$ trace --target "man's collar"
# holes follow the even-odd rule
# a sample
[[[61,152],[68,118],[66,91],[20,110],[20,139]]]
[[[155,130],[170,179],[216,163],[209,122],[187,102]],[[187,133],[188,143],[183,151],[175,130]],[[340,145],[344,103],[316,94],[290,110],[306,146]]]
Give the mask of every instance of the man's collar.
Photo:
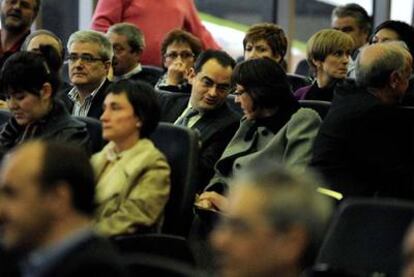
[[[137,74],[142,71],[142,67],[140,63],[138,63],[137,66],[130,71],[122,75],[118,76],[115,76],[114,74],[113,81],[115,82],[124,79],[128,79],[132,76],[136,74]]]
[[[79,91],[75,85],[68,93],[69,98],[73,101],[79,101]],[[93,91],[92,92],[91,94],[86,97],[88,98],[92,98],[92,100],[107,80],[106,77],[105,77],[98,87]]]

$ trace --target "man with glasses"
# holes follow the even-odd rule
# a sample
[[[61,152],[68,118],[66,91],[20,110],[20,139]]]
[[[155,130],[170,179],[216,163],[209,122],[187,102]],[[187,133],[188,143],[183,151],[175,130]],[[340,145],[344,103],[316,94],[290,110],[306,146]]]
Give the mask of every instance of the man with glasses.
[[[213,167],[237,129],[239,121],[239,116],[228,107],[226,100],[230,90],[230,81],[235,62],[228,54],[222,51],[212,50],[208,50],[200,54],[189,74],[189,82],[192,86],[191,95],[171,93],[164,93],[160,94],[161,108],[161,121],[173,122],[174,124],[190,128],[199,132],[201,142],[200,163],[200,176],[199,189],[201,191],[213,174]]]
[[[41,0],[1,0],[0,14],[1,24],[2,28],[0,32],[0,70],[2,67],[4,62],[9,56],[18,51],[19,51],[22,44],[26,37],[30,32],[30,28],[36,17],[40,8]]]
[[[71,101],[65,101],[72,114],[78,116],[99,118],[102,113],[102,104],[105,97],[105,91],[109,83],[107,76],[110,68],[113,55],[112,43],[102,34],[96,31],[84,30],[73,33],[70,37],[67,45],[68,51],[69,78],[73,86],[66,94]]]

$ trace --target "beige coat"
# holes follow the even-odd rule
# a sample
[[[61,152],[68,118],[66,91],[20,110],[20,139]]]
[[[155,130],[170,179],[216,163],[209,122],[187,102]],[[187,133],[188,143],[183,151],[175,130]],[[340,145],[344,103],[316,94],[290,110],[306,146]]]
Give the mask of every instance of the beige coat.
[[[94,155],[91,160],[97,178],[96,195],[97,209],[95,219],[95,227],[102,235],[111,236],[134,233],[139,230],[140,226],[152,226],[158,223],[162,217],[163,211],[168,199],[170,190],[170,168],[164,156],[153,144],[149,139],[141,139],[130,149],[122,153],[120,159],[118,159],[108,171],[104,173],[105,168],[109,162],[107,158],[108,153],[113,149],[114,144],[110,142],[102,151]]]

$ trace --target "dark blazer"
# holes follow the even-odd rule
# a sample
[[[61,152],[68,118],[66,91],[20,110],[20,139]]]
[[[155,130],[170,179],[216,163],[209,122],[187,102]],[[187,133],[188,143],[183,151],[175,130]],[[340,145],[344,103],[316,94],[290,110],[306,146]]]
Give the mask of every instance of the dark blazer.
[[[92,105],[91,106],[88,112],[87,116],[99,119],[102,113],[103,113],[103,109],[102,106],[107,93],[107,90],[108,86],[112,83],[108,80],[106,80],[97,93],[93,99]],[[58,93],[57,97],[61,99],[61,100],[65,105],[70,114],[72,111],[74,105],[73,101],[69,98],[68,94],[73,87],[70,88],[62,91]]]
[[[353,82],[349,81],[342,85],[338,86],[330,109],[322,124],[314,145],[312,165],[323,174],[331,188],[342,193],[346,196],[379,196],[409,198],[414,199],[414,110],[404,109],[394,106],[385,106],[373,95],[368,93],[365,89],[357,87]]]
[[[51,277],[58,276],[62,277],[77,276],[126,276],[126,272],[121,262],[120,258],[110,243],[106,240],[93,234],[91,237],[78,245],[63,257],[51,268],[42,276],[47,277]]]
[[[158,76],[157,76],[150,72],[143,70],[139,72],[128,78],[135,81],[143,81],[149,84],[153,87],[154,87],[158,80]]]
[[[202,190],[214,173],[214,165],[221,155],[230,140],[238,128],[240,117],[229,108],[225,102],[221,107],[213,111],[204,114],[202,118],[196,122],[192,129],[197,130],[200,136],[201,143],[200,156],[200,167],[199,182],[200,186],[197,190]],[[161,106],[161,121],[174,123],[185,109],[187,107],[190,95],[178,93],[158,93]]]

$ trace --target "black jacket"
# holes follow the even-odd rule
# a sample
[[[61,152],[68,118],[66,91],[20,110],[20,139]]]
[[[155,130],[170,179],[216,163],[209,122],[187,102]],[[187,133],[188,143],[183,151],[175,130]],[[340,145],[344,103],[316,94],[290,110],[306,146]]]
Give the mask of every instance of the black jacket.
[[[1,157],[10,149],[26,140],[37,138],[66,142],[70,142],[80,146],[89,151],[90,149],[90,144],[89,135],[85,123],[79,121],[71,117],[60,101],[55,101],[52,110],[43,118],[29,126],[24,127],[17,124],[16,120],[12,117],[1,127],[0,136],[0,153]]]
[[[381,103],[376,97],[349,81],[337,87],[335,95],[330,109],[322,124],[314,145],[312,165],[323,174],[331,188],[342,193],[346,196],[378,196],[408,198],[414,199],[414,110],[396,106],[387,106]]]

